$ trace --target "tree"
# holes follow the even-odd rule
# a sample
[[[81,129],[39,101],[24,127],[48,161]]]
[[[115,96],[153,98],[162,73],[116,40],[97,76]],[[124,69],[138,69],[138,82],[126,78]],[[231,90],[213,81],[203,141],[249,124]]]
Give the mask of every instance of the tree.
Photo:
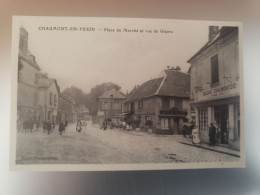
[[[76,106],[80,105],[81,104],[85,104],[85,100],[86,94],[80,89],[74,86],[70,86],[72,87],[65,88],[61,94],[67,98],[73,101],[74,103],[75,101]]]

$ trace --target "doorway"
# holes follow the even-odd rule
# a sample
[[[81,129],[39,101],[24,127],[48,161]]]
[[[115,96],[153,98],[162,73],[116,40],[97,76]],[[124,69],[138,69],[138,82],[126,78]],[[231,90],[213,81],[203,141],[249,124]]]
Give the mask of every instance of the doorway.
[[[217,141],[223,144],[228,144],[228,116],[229,118],[228,111],[228,105],[225,105],[221,106],[215,106],[214,109],[214,117],[216,122],[218,126],[218,128],[220,132],[217,133]]]
[[[179,118],[175,117],[174,120],[174,132],[177,132],[175,133],[180,134],[179,122]]]

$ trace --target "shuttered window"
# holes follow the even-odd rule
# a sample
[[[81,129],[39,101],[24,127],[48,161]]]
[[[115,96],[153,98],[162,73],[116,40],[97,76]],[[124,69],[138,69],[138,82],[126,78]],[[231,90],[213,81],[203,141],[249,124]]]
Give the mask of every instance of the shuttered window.
[[[219,72],[218,59],[218,55],[216,55],[212,57],[211,60],[211,82],[212,84],[215,83],[219,82]]]

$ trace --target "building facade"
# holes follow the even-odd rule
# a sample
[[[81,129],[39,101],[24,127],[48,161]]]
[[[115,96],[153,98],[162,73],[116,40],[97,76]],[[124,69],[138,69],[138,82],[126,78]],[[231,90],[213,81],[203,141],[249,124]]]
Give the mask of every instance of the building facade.
[[[55,79],[51,79],[47,77],[40,77],[38,81],[38,91],[39,95],[38,97],[39,101],[39,105],[41,116],[41,123],[49,121],[53,123],[58,123],[57,118],[59,102],[59,87],[56,80]]]
[[[146,82],[132,92],[129,96],[125,102],[125,112],[129,113],[129,117],[133,120],[140,120],[140,126],[143,127],[149,126],[152,130],[153,133],[164,134],[178,134],[182,133],[183,123],[184,119],[190,120],[190,113],[189,97],[190,91],[190,75],[179,71],[181,69],[169,69],[164,71],[163,77],[153,79]]]
[[[209,142],[208,130],[211,122],[216,126],[218,131],[216,140],[219,144],[223,144],[235,149],[239,149],[240,143],[240,93],[239,86],[240,88],[239,57],[239,50],[238,27],[223,27],[220,29],[215,26],[209,26],[209,40],[197,53],[188,60],[191,65],[191,105],[195,108],[196,116],[196,123],[200,132],[201,140],[205,142]]]
[[[121,117],[120,118],[120,113],[121,115],[123,107],[123,103],[125,100],[126,99],[124,95],[114,88],[106,92],[98,98],[98,114],[99,122],[104,120],[107,119],[111,119],[114,123],[118,123]]]
[[[64,96],[60,94],[59,95],[59,104],[58,108],[57,121],[60,122],[65,122],[72,123],[76,122],[77,118],[77,112],[76,108],[75,103],[74,103],[70,100]]]
[[[22,122],[28,120],[36,122],[40,122],[40,114],[38,96],[39,96],[38,91],[38,75],[40,68],[37,63],[34,56],[32,55],[28,49],[28,32],[24,28],[20,28],[20,40],[19,45],[18,68],[18,78],[17,101],[17,120]]]

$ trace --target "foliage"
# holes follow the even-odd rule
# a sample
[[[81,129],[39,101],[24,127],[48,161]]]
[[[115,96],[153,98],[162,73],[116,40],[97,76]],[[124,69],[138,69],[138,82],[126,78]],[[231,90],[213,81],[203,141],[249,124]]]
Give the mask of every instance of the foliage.
[[[72,87],[65,88],[63,92],[62,91],[62,95],[66,97],[74,102],[75,102],[76,106],[77,106],[81,104],[85,104],[85,100],[86,94],[80,89],[74,86],[70,86]]]

